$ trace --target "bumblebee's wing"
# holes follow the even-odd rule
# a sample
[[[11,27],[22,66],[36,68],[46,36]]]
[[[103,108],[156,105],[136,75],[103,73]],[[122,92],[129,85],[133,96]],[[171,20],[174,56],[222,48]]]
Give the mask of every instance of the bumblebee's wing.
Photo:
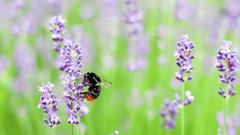
[[[108,88],[113,84],[111,82],[104,80],[99,84],[102,86],[106,88]]]

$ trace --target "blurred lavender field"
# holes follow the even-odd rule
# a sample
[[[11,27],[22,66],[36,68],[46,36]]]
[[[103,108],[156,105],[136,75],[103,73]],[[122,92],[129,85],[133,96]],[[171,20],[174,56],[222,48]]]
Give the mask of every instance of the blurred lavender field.
[[[217,135],[240,135],[239,91],[240,87],[239,82],[240,34],[240,0],[116,0],[0,0],[0,131],[0,135],[67,135],[71,134],[80,135]],[[83,75],[87,72],[96,72],[102,79],[112,82],[111,87],[102,87],[101,93],[95,101],[76,101],[79,106],[78,113],[72,113],[73,108],[64,104],[72,99],[67,96],[66,79],[66,74],[75,76],[74,85],[83,79]],[[57,103],[57,115],[61,122],[52,127],[43,120],[48,117],[39,106],[39,99],[47,88],[52,88],[53,109]],[[77,61],[70,71],[64,65],[62,61],[76,57]],[[69,52],[67,44],[71,44],[75,52],[63,53],[64,49]],[[39,89],[44,84],[49,86]],[[53,83],[53,88],[48,82]]]

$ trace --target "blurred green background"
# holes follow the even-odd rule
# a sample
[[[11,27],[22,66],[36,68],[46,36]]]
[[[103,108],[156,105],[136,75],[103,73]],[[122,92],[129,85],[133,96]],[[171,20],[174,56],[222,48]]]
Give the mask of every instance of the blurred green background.
[[[120,135],[180,135],[180,115],[177,116],[177,126],[173,129],[164,129],[161,125],[162,119],[159,114],[161,106],[166,99],[175,99],[175,93],[180,92],[179,84],[174,78],[177,67],[175,63],[174,53],[176,41],[184,34],[188,34],[190,38],[196,45],[194,52],[195,58],[193,62],[193,80],[186,84],[186,90],[190,90],[195,98],[194,102],[185,109],[185,135],[215,135],[219,132],[216,117],[217,112],[223,111],[224,105],[224,99],[216,92],[221,86],[218,80],[218,73],[215,68],[215,58],[218,48],[223,40],[229,40],[233,42],[233,48],[238,50],[240,42],[240,33],[239,28],[229,26],[226,17],[225,10],[226,0],[202,0],[180,1],[186,9],[185,17],[179,19],[176,14],[181,13],[176,7],[177,0],[159,0],[139,1],[139,7],[144,13],[144,32],[149,38],[149,51],[147,58],[148,67],[144,70],[132,72],[126,68],[126,62],[129,57],[127,51],[128,43],[123,19],[125,6],[124,0],[80,0],[58,1],[17,0],[13,1],[0,0],[0,13],[1,17],[0,28],[0,90],[0,135],[41,135],[51,134],[52,130],[43,124],[44,115],[42,110],[37,108],[40,95],[38,88],[43,83],[51,82],[55,84],[54,93],[60,98],[64,90],[60,77],[61,73],[56,67],[57,53],[52,49],[53,43],[49,29],[48,21],[52,16],[61,14],[66,21],[66,27],[71,38],[77,41],[85,36],[89,46],[83,46],[83,64],[82,73],[92,71],[97,73],[106,80],[111,81],[113,85],[109,88],[104,88],[99,98],[94,102],[85,102],[90,112],[80,120],[82,124],[78,126],[80,135],[106,135],[113,134],[116,129]],[[65,112],[65,105],[63,101],[59,107],[59,115],[63,123],[54,129],[56,135],[71,135],[71,125],[67,124],[67,116]],[[229,106],[229,114],[238,114],[239,93],[230,99]],[[113,2],[118,3],[107,11]],[[21,70],[17,65],[17,60],[22,66]],[[235,88],[238,92],[239,83]]]

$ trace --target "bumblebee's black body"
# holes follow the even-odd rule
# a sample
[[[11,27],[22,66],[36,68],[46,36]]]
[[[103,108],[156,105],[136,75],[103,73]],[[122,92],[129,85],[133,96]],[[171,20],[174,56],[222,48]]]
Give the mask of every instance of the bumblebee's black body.
[[[99,85],[95,85],[97,86],[90,86],[88,90],[90,95],[94,98],[96,99],[100,94],[101,92],[101,86]]]
[[[96,74],[92,72],[88,72],[84,74],[83,80],[83,84],[86,86],[88,86],[88,91],[86,92],[84,92],[80,93],[84,96],[83,97],[90,101],[94,100],[99,96],[101,92],[101,88],[100,83],[102,82],[100,77]]]

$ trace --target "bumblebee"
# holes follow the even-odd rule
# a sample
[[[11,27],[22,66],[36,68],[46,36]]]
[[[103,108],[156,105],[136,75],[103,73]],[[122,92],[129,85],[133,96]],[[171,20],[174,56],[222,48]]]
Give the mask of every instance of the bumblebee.
[[[90,72],[88,72],[84,74],[83,79],[83,84],[84,86],[88,86],[88,90],[85,92],[80,93],[82,94],[83,98],[89,101],[92,101],[98,98],[101,92],[102,87],[100,86],[107,86],[111,85],[111,82],[106,81],[101,79],[96,73]]]

